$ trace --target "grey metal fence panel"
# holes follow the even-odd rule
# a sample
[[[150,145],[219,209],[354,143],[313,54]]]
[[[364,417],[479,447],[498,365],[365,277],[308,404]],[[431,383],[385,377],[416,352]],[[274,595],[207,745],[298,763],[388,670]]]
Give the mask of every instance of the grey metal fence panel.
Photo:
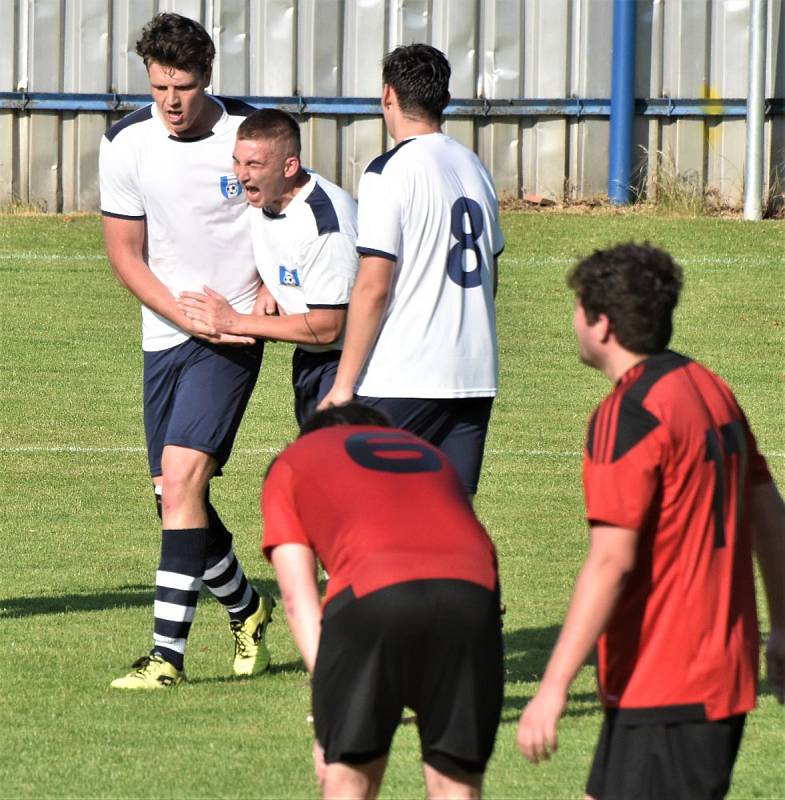
[[[479,112],[447,116],[445,131],[475,149],[487,164],[503,194],[535,193],[551,197],[593,198],[607,192],[608,117],[580,111],[582,101],[609,97],[613,0],[0,0],[0,92],[94,93],[103,96],[146,94],[146,70],[134,51],[142,26],[158,11],[169,10],[198,18],[213,36],[217,50],[212,90],[233,96],[278,97],[378,98],[382,56],[397,44],[427,40],[447,53],[453,67],[452,96],[459,99],[479,98]],[[746,97],[748,0],[638,0],[636,94],[640,98],[737,99]],[[98,201],[95,170],[100,136],[107,125],[122,114],[74,109],[44,112],[14,100],[0,109],[0,206],[15,198],[53,210],[94,210]],[[727,203],[740,201],[746,128],[742,117],[672,115],[639,117],[633,129],[640,190],[655,193],[657,172],[665,167],[698,187],[712,187]],[[389,144],[380,118],[345,109],[339,113],[302,114],[305,163],[355,193],[364,165]],[[767,98],[785,98],[785,13],[782,0],[769,0]],[[481,104],[509,100],[562,100],[577,98],[578,113],[563,114],[556,108],[539,116],[484,116]],[[781,112],[766,119],[766,151],[769,192],[785,182],[785,119]]]

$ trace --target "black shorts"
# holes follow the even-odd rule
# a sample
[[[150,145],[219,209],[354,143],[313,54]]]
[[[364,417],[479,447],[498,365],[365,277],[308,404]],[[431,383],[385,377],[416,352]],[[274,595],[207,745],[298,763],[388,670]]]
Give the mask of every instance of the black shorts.
[[[234,440],[261,366],[264,342],[260,341],[253,345],[239,347],[215,345],[192,338],[176,346],[162,351],[144,352],[144,417],[150,473],[153,477],[160,476],[163,447],[175,445],[201,451],[214,456],[218,463],[218,473],[229,457]]]
[[[423,761],[442,773],[482,773],[492,752],[501,713],[504,677],[499,594],[467,581],[439,579],[404,582],[384,588],[357,599],[349,588],[331,600],[325,608],[318,654],[313,677],[313,708],[316,738],[324,748],[327,763],[363,764],[387,754],[405,706],[416,711]]]
[[[633,725],[622,723],[613,711],[608,711],[604,720],[586,789],[586,793],[597,800],[624,800],[631,798],[658,800],[697,800],[723,798],[729,789],[731,776],[744,728],[745,714],[714,721],[703,720]]]
[[[341,354],[341,350],[332,350],[321,352],[311,352],[298,347],[294,351],[292,361],[292,381],[295,399],[295,416],[298,424],[301,428],[305,421],[315,410],[318,404],[332,388]]]
[[[359,401],[383,411],[389,416],[394,425],[417,435],[439,448],[452,463],[459,475],[466,492],[473,495],[477,492],[483,457],[485,443],[494,397],[433,399],[425,398],[382,398],[358,396]]]

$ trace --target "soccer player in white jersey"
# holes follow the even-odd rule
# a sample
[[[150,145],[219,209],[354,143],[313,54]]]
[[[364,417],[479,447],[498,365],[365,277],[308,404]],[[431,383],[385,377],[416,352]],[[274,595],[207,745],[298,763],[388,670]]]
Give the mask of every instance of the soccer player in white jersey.
[[[358,257],[355,249],[357,220],[356,204],[349,194],[331,182],[301,166],[299,125],[291,115],[276,109],[262,109],[247,117],[238,128],[234,155],[234,170],[250,205],[246,213],[250,229],[255,260],[263,282],[278,305],[279,314],[247,314],[235,308],[208,283],[203,293],[182,292],[179,305],[195,325],[208,335],[224,333],[265,338],[296,343],[292,367],[296,417],[300,426],[332,386],[340,355],[347,306],[357,270]]]
[[[476,493],[492,402],[497,391],[498,367],[495,321],[496,260],[504,245],[498,217],[498,202],[491,178],[475,154],[440,131],[441,114],[449,101],[450,64],[440,51],[422,43],[398,47],[384,58],[382,104],[385,123],[397,146],[368,164],[359,184],[358,252],[362,258],[349,306],[345,342],[334,386],[320,407],[348,402],[356,392],[357,398],[386,412],[397,426],[412,431],[439,447],[453,462],[469,495]]]
[[[261,290],[242,216],[247,205],[241,187],[232,172],[231,155],[236,129],[253,108],[243,103],[207,95],[215,49],[203,26],[178,14],[161,13],[144,27],[136,49],[147,67],[154,102],[129,115],[108,130],[101,142],[99,167],[104,235],[107,255],[116,278],[142,302],[144,367],[144,415],[149,465],[162,524],[160,560],[156,576],[152,651],[135,662],[130,672],[110,684],[118,689],[156,689],[179,684],[184,678],[184,652],[200,589],[203,583],[227,609],[235,646],[233,673],[246,676],[266,670],[270,659],[263,636],[272,612],[273,600],[254,591],[233,553],[232,537],[209,501],[209,481],[226,462],[261,364],[263,345],[249,338],[206,334],[196,329],[176,304],[178,293],[208,284],[222,291],[236,309],[246,312],[273,302]]]

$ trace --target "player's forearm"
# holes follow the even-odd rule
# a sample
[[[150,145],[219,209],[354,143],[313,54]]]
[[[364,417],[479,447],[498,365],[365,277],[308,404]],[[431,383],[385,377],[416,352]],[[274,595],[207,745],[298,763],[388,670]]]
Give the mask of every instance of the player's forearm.
[[[256,314],[237,314],[234,318],[235,322],[229,332],[244,335],[290,342],[297,344],[322,345],[331,345],[339,339],[342,329],[342,322],[314,312],[302,314],[271,316]],[[341,318],[345,317],[345,312],[340,312]]]
[[[751,521],[754,547],[764,585],[771,626],[785,627],[785,505],[775,485],[771,483],[755,486],[752,493]]]
[[[317,592],[299,591],[288,594],[282,593],[283,604],[289,627],[307,670],[312,675],[318,649],[321,620],[321,609]]]
[[[353,290],[349,305],[343,350],[334,385],[347,391],[352,390],[377,339],[389,300],[390,282],[362,281],[362,273]]]
[[[165,285],[157,278],[143,261],[133,259],[128,256],[115,259],[110,258],[110,263],[114,274],[118,281],[145,306],[181,328],[187,328],[188,322],[178,305],[176,299]]]

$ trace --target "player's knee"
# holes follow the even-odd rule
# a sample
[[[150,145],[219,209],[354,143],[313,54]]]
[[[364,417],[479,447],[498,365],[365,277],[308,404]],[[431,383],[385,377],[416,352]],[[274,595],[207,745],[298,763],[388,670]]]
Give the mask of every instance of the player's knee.
[[[156,508],[159,519],[163,520],[162,497],[162,486],[159,484],[155,484],[153,485]]]

